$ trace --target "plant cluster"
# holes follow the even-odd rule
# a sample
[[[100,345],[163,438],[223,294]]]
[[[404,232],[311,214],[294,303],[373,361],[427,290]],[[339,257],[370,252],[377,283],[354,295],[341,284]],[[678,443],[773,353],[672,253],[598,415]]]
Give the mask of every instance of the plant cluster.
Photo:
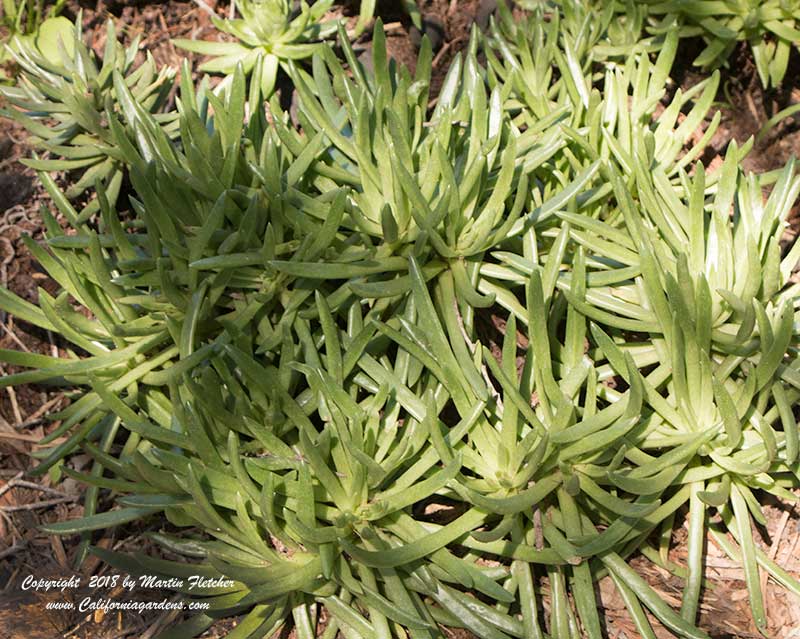
[[[155,125],[164,128],[173,138],[177,130],[176,113],[161,113],[173,85],[175,71],[169,68],[158,69],[150,54],[142,64],[134,66],[139,47],[138,37],[125,49],[119,44],[112,20],[107,22],[106,47],[101,61],[83,40],[79,19],[75,25],[61,18],[67,25],[59,31],[56,47],[45,48],[36,40],[17,40],[10,52],[20,70],[15,86],[0,86],[0,94],[13,108],[4,109],[1,114],[18,122],[28,129],[33,145],[51,157],[23,160],[25,164],[41,171],[66,171],[83,170],[83,175],[66,190],[66,197],[73,200],[101,182],[111,200],[115,200],[122,182],[125,155],[115,143],[114,127],[117,115],[123,115],[130,121],[136,111],[143,110],[154,114]],[[99,210],[99,202],[92,198],[77,215],[78,221],[86,221]],[[50,177],[43,177],[44,184],[55,198],[55,185]]]
[[[654,17],[677,16],[681,24],[680,34],[685,37],[702,37],[707,46],[694,61],[695,65],[707,68],[718,68],[725,63],[738,42],[745,41],[749,44],[763,87],[780,86],[786,73],[791,50],[800,46],[800,3],[795,0],[736,0],[687,2],[682,0],[640,0]]]
[[[795,0],[698,0],[637,0],[622,2],[589,2],[585,0],[558,0],[548,1],[533,0],[515,3],[527,10],[529,15],[540,16],[563,23],[567,29],[572,28],[580,47],[587,47],[587,55],[580,58],[583,62],[613,59],[627,56],[631,51],[657,49],[666,35],[676,33],[682,38],[701,38],[706,45],[691,64],[713,71],[725,66],[737,45],[742,42],[748,42],[762,85],[766,88],[781,86],[787,71],[792,50],[800,48],[800,4]],[[514,31],[521,27],[515,21],[506,19],[507,27]],[[508,14],[505,3],[500,3],[500,11]]]
[[[314,1],[310,5],[302,1],[298,12],[289,0],[235,0],[234,7],[240,17],[220,18],[201,0],[195,0],[211,14],[211,20],[220,32],[232,37],[232,41],[219,42],[185,39],[177,39],[172,42],[186,50],[213,57],[199,67],[201,71],[231,75],[240,63],[246,74],[250,74],[259,60],[259,73],[255,80],[261,84],[262,93],[268,97],[274,89],[279,68],[285,67],[289,61],[309,58],[321,42],[332,37],[342,25],[342,19],[328,16],[334,4],[334,0]],[[358,36],[374,16],[375,0],[366,0],[360,3],[360,13],[353,34]]]
[[[0,34],[0,46],[0,67],[12,59],[6,46],[13,50],[17,48],[20,40],[35,44],[43,51],[56,52],[59,36],[72,28],[70,21],[59,17],[66,0],[58,0],[45,10],[46,3],[42,0],[3,0],[0,6],[0,27],[4,32]],[[7,74],[0,68],[0,81],[8,80]]]
[[[759,549],[751,523],[765,521],[758,500],[762,490],[791,500],[798,481],[798,428],[792,409],[800,397],[799,286],[790,279],[800,248],[782,249],[781,233],[800,189],[794,163],[771,175],[745,175],[739,162],[748,149],[731,146],[720,171],[708,174],[697,160],[719,121],[716,115],[696,143],[691,136],[706,121],[719,81],[717,73],[689,91],[664,99],[679,34],[671,30],[598,71],[594,61],[622,56],[630,33],[572,2],[553,20],[536,10],[522,27],[504,11],[485,38],[475,33],[430,107],[432,51],[424,39],[414,74],[388,59],[381,22],[375,26],[370,72],[341,33],[341,60],[327,42],[314,46],[308,67],[285,63],[297,96],[296,124],[261,78],[270,63],[260,54],[213,90],[182,75],[176,113],[161,115],[116,68],[102,108],[104,147],[131,181],[130,211],[112,193],[112,180],[81,179],[94,194],[96,210],[80,213],[51,185],[64,226],[46,209],[47,247],[28,245],[62,291],[33,305],[0,288],[0,307],[27,323],[59,333],[76,347],[67,359],[1,350],[0,360],[31,369],[0,380],[0,386],[49,381],[74,387],[73,403],[58,414],[36,473],[66,474],[90,485],[83,519],[47,525],[49,533],[84,535],[80,560],[89,550],[125,572],[231,578],[233,585],[188,589],[210,607],[161,637],[194,637],[223,615],[243,615],[230,637],[266,637],[291,624],[300,639],[322,637],[436,639],[444,626],[466,628],[482,639],[603,637],[594,583],[610,575],[642,637],[656,636],[645,609],[678,637],[707,637],[696,625],[707,533],[745,569],[755,624],[766,627],[759,570],[799,595],[800,584]],[[90,548],[91,532],[161,513],[183,533],[152,533],[171,560]],[[626,560],[638,551],[686,582],[680,612],[663,602]],[[683,507],[688,507],[689,559],[685,567],[668,560],[670,532]],[[63,460],[80,448],[95,460],[89,473],[77,473]],[[99,490],[110,490],[120,508],[97,513]],[[49,70],[30,67],[30,84],[40,89]]]

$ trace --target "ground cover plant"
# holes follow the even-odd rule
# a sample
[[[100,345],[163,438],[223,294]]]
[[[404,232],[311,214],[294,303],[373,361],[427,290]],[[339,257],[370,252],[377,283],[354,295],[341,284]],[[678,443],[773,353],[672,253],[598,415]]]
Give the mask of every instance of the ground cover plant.
[[[677,16],[681,24],[680,31],[684,37],[701,36],[707,45],[693,62],[699,66],[717,68],[726,62],[738,42],[747,42],[751,49],[759,76],[764,86],[779,86],[786,73],[792,49],[797,47],[800,40],[800,4],[794,1],[774,0],[765,2],[750,0],[683,2],[679,1],[643,0],[649,13],[660,18],[664,16]]]
[[[298,14],[290,0],[240,0],[233,5],[240,17],[224,19],[218,17],[203,0],[197,0],[198,4],[208,11],[214,24],[220,31],[234,37],[234,42],[212,42],[183,39],[176,40],[175,44],[184,49],[215,57],[201,66],[202,71],[231,74],[240,63],[245,72],[250,74],[260,57],[259,73],[256,81],[260,82],[263,94],[268,97],[274,89],[279,67],[289,61],[308,58],[322,40],[333,36],[342,23],[342,19],[330,18],[327,14],[334,4],[332,0],[313,2],[310,6],[303,2]],[[359,35],[374,15],[375,0],[361,2],[359,18],[353,30],[353,35]]]
[[[0,25],[6,31],[3,35],[4,47],[0,54],[0,64],[6,63],[10,57],[8,49],[14,50],[18,48],[21,42],[35,43],[43,49],[51,53],[57,52],[58,39],[61,34],[70,29],[69,21],[58,16],[65,4],[64,0],[59,0],[53,3],[46,3],[41,0],[4,0],[0,8]],[[8,79],[6,73],[0,68],[0,82]]]
[[[159,99],[174,82],[149,61],[135,69],[110,28],[107,52],[98,66],[78,34],[59,74],[28,52],[24,88],[9,93],[19,118],[57,159],[34,160],[56,209],[42,209],[48,243],[29,248],[60,288],[55,295],[40,289],[38,306],[0,288],[0,308],[31,325],[60,334],[72,347],[66,359],[3,349],[0,360],[29,370],[2,378],[0,386],[46,381],[73,389],[71,405],[59,412],[32,474],[66,476],[88,484],[83,518],[46,525],[47,533],[82,535],[79,563],[91,552],[125,573],[230,578],[233,584],[192,589],[210,608],[161,634],[163,638],[199,635],[219,617],[241,616],[230,637],[269,637],[293,626],[296,637],[439,637],[457,627],[483,638],[604,636],[595,583],[610,576],[640,636],[708,637],[698,623],[707,533],[744,569],[755,626],[766,631],[760,570],[800,597],[800,583],[759,548],[752,522],[763,523],[762,495],[793,501],[798,479],[798,436],[794,406],[800,398],[798,285],[792,276],[800,250],[780,242],[800,189],[795,163],[758,177],[740,168],[748,149],[732,144],[716,172],[698,162],[720,119],[710,115],[720,77],[716,73],[687,92],[668,93],[680,33],[673,30],[643,41],[587,4],[565,3],[559,11],[534,7],[522,23],[506,8],[454,60],[433,103],[430,94],[433,51],[424,39],[413,72],[389,59],[382,22],[375,23],[370,60],[359,59],[343,29],[336,42],[315,44],[305,67],[289,60],[284,67],[296,93],[296,109],[286,111],[264,76],[272,65],[264,54],[233,64],[222,84],[194,83],[184,66],[173,108]],[[164,513],[174,532],[152,535],[178,561],[91,547],[93,532]],[[680,609],[673,609],[630,565],[640,552],[683,581]],[[683,567],[668,560],[670,534],[682,508],[688,508],[688,561]],[[45,171],[67,168],[82,171],[64,194]],[[78,450],[94,461],[88,473],[64,462]],[[120,507],[97,513],[99,491],[111,491]],[[71,107],[90,86],[93,98],[82,120]],[[79,211],[71,200],[86,192],[91,203]],[[119,194],[123,179],[130,181],[128,203]],[[488,312],[503,321],[487,327]]]
[[[138,48],[138,38],[125,49],[118,43],[113,21],[107,21],[106,46],[101,60],[83,41],[79,22],[61,27],[56,44],[43,48],[40,42],[33,40],[17,40],[15,48],[8,51],[19,68],[16,86],[0,87],[0,94],[14,107],[2,113],[28,128],[38,149],[51,155],[48,159],[30,159],[25,161],[28,166],[45,171],[84,170],[83,175],[65,191],[66,196],[73,201],[99,182],[106,185],[106,195],[114,201],[121,185],[125,158],[113,144],[113,135],[105,113],[121,111],[121,100],[135,101],[136,106],[157,114],[158,123],[172,136],[177,129],[174,113],[161,113],[175,76],[175,70],[167,68],[158,69],[152,57],[134,68],[134,63]],[[79,219],[87,220],[98,211],[98,202],[93,198],[78,214]],[[123,83],[127,90],[114,90],[115,83]],[[57,124],[42,124],[55,119]],[[44,180],[52,188],[52,180]]]

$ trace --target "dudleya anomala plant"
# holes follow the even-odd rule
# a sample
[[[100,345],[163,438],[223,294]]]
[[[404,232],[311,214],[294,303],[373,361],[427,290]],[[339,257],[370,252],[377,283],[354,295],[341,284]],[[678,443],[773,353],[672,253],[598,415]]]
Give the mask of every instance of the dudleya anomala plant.
[[[688,2],[683,0],[637,0],[652,16],[677,16],[682,24],[680,31],[682,37],[702,37],[707,46],[694,61],[694,65],[715,69],[726,63],[737,42],[746,41],[750,46],[762,84],[765,88],[780,86],[786,74],[791,50],[800,46],[800,3],[796,0],[725,0],[721,2],[705,0]],[[667,22],[653,26],[654,31],[664,31]]]
[[[460,299],[469,300],[467,305],[491,306],[492,298],[477,294],[472,283],[485,250],[522,234],[534,215],[525,215],[525,208],[553,210],[575,194],[598,170],[593,164],[562,182],[555,177],[550,164],[565,145],[565,137],[551,119],[522,133],[512,126],[503,108],[503,92],[499,87],[488,93],[477,62],[477,34],[463,57],[456,57],[431,113],[427,115],[431,50],[424,41],[415,76],[387,59],[380,22],[373,43],[375,76],[368,75],[347,42],[342,44],[352,77],[328,48],[314,55],[311,75],[295,66],[291,74],[298,92],[298,116],[309,145],[324,147],[331,160],[326,177],[335,182],[357,185],[351,195],[353,206],[345,222],[371,239],[370,261],[376,262],[416,254],[429,277],[443,269],[452,269]],[[410,288],[406,277],[385,279],[389,273],[365,273],[365,279],[350,282],[350,289],[357,295],[392,297]],[[337,269],[306,264],[307,269],[336,276]],[[277,267],[299,275],[303,265],[289,263]]]
[[[428,111],[429,48],[413,76],[389,61],[377,32],[370,75],[342,39],[349,74],[326,46],[313,54],[311,72],[289,65],[298,93],[299,132],[274,98],[265,117],[260,83],[246,84],[242,67],[218,91],[195,90],[185,73],[178,103],[180,137],[174,141],[124,89],[122,116],[109,119],[114,144],[129,168],[133,190],[126,223],[98,189],[101,214],[96,226],[80,219],[64,198],[55,199],[72,232],[47,217],[49,249],[30,247],[63,290],[54,298],[41,291],[38,307],[0,290],[0,306],[22,320],[60,333],[90,356],[59,359],[13,351],[0,352],[1,360],[33,369],[1,381],[2,385],[51,379],[81,388],[46,441],[66,440],[43,454],[38,473],[54,467],[91,485],[85,518],[46,526],[51,533],[90,533],[162,511],[185,535],[153,534],[168,550],[199,561],[191,564],[92,550],[125,572],[226,577],[235,582],[192,591],[211,607],[172,632],[193,637],[221,616],[242,615],[235,637],[268,636],[291,624],[301,639],[312,639],[325,610],[325,636],[439,639],[445,626],[464,627],[481,638],[603,636],[594,582],[609,573],[642,636],[654,636],[644,606],[678,637],[707,638],[695,625],[706,528],[746,569],[756,622],[763,627],[756,565],[796,593],[800,586],[755,546],[748,521],[759,514],[753,490],[766,489],[783,498],[796,483],[797,430],[790,408],[798,399],[797,288],[788,282],[799,248],[781,257],[778,243],[783,222],[800,187],[792,165],[781,174],[765,203],[760,182],[739,172],[740,149],[732,147],[721,172],[707,176],[682,145],[707,112],[716,79],[667,105],[662,124],[651,122],[672,62],[666,46],[655,63],[640,55],[599,75],[561,53],[560,78],[526,59],[526,48],[515,44],[521,61],[490,59],[488,72],[477,64],[476,41],[451,70],[435,108]],[[666,605],[625,560],[638,550],[687,581],[681,613]],[[665,558],[668,545],[651,546],[653,531],[670,531],[676,511],[690,504],[690,561],[683,572]],[[91,473],[76,473],[61,461],[80,446],[95,460]],[[96,514],[97,490],[112,490],[121,508]],[[490,308],[504,328],[487,337],[480,326],[482,308]],[[517,75],[549,78],[526,93]],[[707,508],[719,508],[724,527],[707,523]],[[91,311],[91,320],[73,309],[73,301]],[[545,577],[551,604],[540,598]]]
[[[719,126],[720,114],[710,112],[720,83],[716,72],[687,91],[678,88],[657,118],[656,112],[667,94],[669,75],[677,53],[678,35],[675,31],[669,32],[661,39],[654,60],[644,51],[633,52],[621,61],[607,61],[601,71],[591,62],[592,42],[601,42],[602,29],[591,39],[585,26],[574,39],[569,29],[560,30],[558,26],[569,18],[561,17],[549,22],[532,20],[530,33],[515,32],[511,41],[505,34],[509,31],[494,24],[486,38],[487,71],[490,85],[504,88],[504,107],[511,115],[514,125],[522,130],[538,127],[540,122],[558,121],[577,146],[573,152],[585,165],[599,158],[617,160],[625,175],[631,174],[632,157],[648,148],[655,161],[671,180],[675,180],[679,170],[688,166],[699,157]],[[563,157],[559,169],[568,172],[574,161]],[[709,116],[710,120],[699,140],[693,137]],[[739,150],[740,156],[747,152],[752,142]],[[604,192],[610,188],[604,175]]]
[[[104,184],[108,195],[113,200],[120,188],[125,160],[114,140],[109,120],[126,110],[125,100],[129,100],[153,115],[154,121],[172,136],[176,130],[175,113],[162,113],[175,75],[175,71],[166,67],[159,69],[150,54],[141,65],[134,65],[139,48],[138,37],[126,49],[118,42],[113,21],[107,23],[107,43],[101,60],[83,40],[79,17],[74,25],[66,23],[45,50],[36,40],[14,39],[10,53],[20,69],[17,86],[0,87],[0,93],[14,108],[5,109],[2,114],[19,122],[29,130],[33,144],[39,149],[50,154],[50,158],[24,160],[27,165],[42,171],[83,170],[81,178],[67,189],[66,196],[72,200],[100,181]],[[99,203],[93,199],[79,214],[83,221],[98,211]],[[55,185],[45,176],[44,183],[52,193]],[[56,125],[47,124],[46,119],[56,120]]]
[[[594,61],[620,59],[635,51],[658,51],[666,34],[674,33],[683,38],[702,38],[706,46],[692,63],[713,71],[725,65],[738,42],[747,42],[752,52],[760,80],[765,88],[780,86],[786,73],[791,51],[800,45],[800,4],[795,0],[723,0],[719,2],[712,0],[689,1],[685,0],[630,0],[614,2],[587,2],[579,0],[536,1],[518,3],[529,11],[527,19],[534,23],[524,29],[513,19],[505,4],[500,5],[501,28],[511,43],[515,41],[514,33],[535,27],[536,22],[557,20],[565,33],[572,31],[585,44],[587,39],[595,41],[587,52]],[[591,26],[582,23],[591,15]],[[582,56],[584,62],[590,58]]]
[[[627,249],[638,255],[632,262],[620,253],[615,259],[622,268],[637,262],[642,274],[630,282],[595,289],[608,303],[597,297],[598,314],[587,308],[587,314],[606,329],[595,328],[598,345],[610,358],[613,350],[626,351],[624,330],[650,333],[653,347],[638,366],[660,365],[647,376],[649,393],[657,392],[665,397],[663,418],[671,427],[658,434],[666,441],[717,430],[719,435],[698,450],[683,481],[692,485],[690,529],[690,578],[683,609],[696,612],[701,567],[700,548],[704,535],[703,514],[708,506],[718,508],[741,548],[756,625],[763,627],[766,622],[756,563],[784,582],[787,575],[758,552],[752,538],[750,517],[763,524],[765,520],[752,490],[765,490],[786,499],[795,500],[785,489],[796,481],[785,476],[797,472],[797,425],[790,408],[798,398],[797,347],[798,285],[789,279],[799,256],[796,248],[781,257],[780,242],[788,213],[800,190],[792,162],[782,171],[768,199],[763,201],[761,181],[753,175],[745,176],[738,167],[736,146],[729,151],[710,200],[706,199],[707,178],[698,164],[693,177],[681,175],[682,190],[644,174],[644,163],[637,168],[638,197],[635,205],[618,181],[616,191],[626,217]],[[609,226],[592,224],[598,234]]]
[[[577,268],[559,274],[554,288],[565,293],[565,305],[592,320],[593,356],[602,380],[612,373],[602,365],[602,357],[617,361],[614,369],[622,372],[624,352],[632,356],[638,368],[650,371],[644,381],[645,396],[656,413],[650,428],[624,438],[624,454],[609,466],[589,464],[581,472],[628,493],[646,495],[665,490],[664,499],[691,501],[691,564],[682,609],[684,619],[695,620],[702,570],[702,546],[707,528],[704,518],[708,507],[718,507],[727,528],[741,544],[741,554],[726,541],[719,526],[711,529],[733,559],[744,561],[755,621],[761,628],[766,623],[756,563],[796,593],[799,585],[758,550],[750,530],[750,518],[765,521],[752,490],[766,490],[786,499],[795,500],[785,488],[796,485],[797,425],[790,409],[797,397],[798,287],[790,277],[798,261],[798,248],[782,255],[781,243],[786,221],[800,189],[793,162],[777,175],[745,176],[738,165],[743,152],[733,143],[721,170],[710,175],[692,164],[718,122],[716,117],[696,147],[681,146],[704,118],[716,91],[716,77],[689,96],[678,94],[655,123],[651,111],[664,92],[653,80],[665,77],[675,48],[664,47],[654,68],[646,60],[607,70],[602,86],[603,101],[584,112],[590,126],[578,119],[572,137],[590,162],[599,156],[613,160],[601,173],[607,184],[597,185],[579,211],[557,211],[557,229],[541,232],[551,255],[553,275],[570,254],[568,237],[582,247],[588,267],[573,290]],[[515,298],[493,283],[494,277],[523,287],[536,268],[521,256],[499,251],[495,256],[507,266],[482,263],[477,288],[482,293],[496,293],[498,302],[520,318],[526,316]],[[578,103],[579,92],[565,90],[535,95],[536,85],[520,83],[531,96],[524,99],[531,111],[556,95]],[[506,57],[511,73],[536,73],[523,54],[521,65]],[[676,114],[692,96],[697,102],[676,129]],[[508,106],[521,123],[527,109],[510,100]],[[763,186],[775,183],[769,198],[763,202]],[[641,465],[635,469],[621,470],[617,463]],[[685,467],[662,463],[666,460],[687,462]],[[658,524],[670,529],[671,515]],[[658,456],[641,453],[654,447]],[[536,248],[548,251],[541,239]]]
[[[291,60],[307,59],[316,50],[320,42],[332,37],[340,26],[341,18],[325,18],[333,5],[333,0],[322,0],[308,4],[304,1],[300,3],[299,11],[295,11],[291,0],[239,0],[234,4],[241,18],[227,19],[212,15],[212,21],[218,30],[235,38],[234,42],[216,42],[182,39],[172,41],[183,49],[214,57],[200,66],[201,71],[231,75],[240,63],[246,74],[251,74],[257,59],[263,58],[259,76],[255,81],[259,82],[264,96],[269,97],[274,88],[279,67]],[[375,0],[361,1],[361,11],[355,30],[356,35],[363,30],[373,15]]]
[[[741,149],[732,144],[721,170],[707,177],[702,165],[690,166],[696,150],[681,149],[679,142],[686,119],[675,133],[668,129],[682,100],[680,94],[654,124],[648,114],[628,133],[635,120],[622,108],[615,110],[621,120],[610,123],[614,136],[604,136],[620,173],[605,174],[613,186],[618,208],[586,207],[578,214],[560,211],[561,237],[567,232],[584,250],[592,266],[579,290],[586,302],[573,296],[572,283],[558,282],[570,303],[595,322],[592,332],[600,353],[621,363],[622,352],[630,352],[641,369],[662,363],[646,377],[647,396],[669,427],[646,445],[662,449],[668,440],[717,432],[716,438],[692,452],[684,447],[690,466],[681,482],[692,483],[690,536],[691,567],[682,610],[686,619],[695,619],[702,566],[701,546],[705,537],[704,511],[708,507],[719,507],[729,531],[741,542],[755,620],[762,627],[765,619],[756,562],[796,591],[798,586],[756,549],[750,530],[750,518],[764,522],[752,488],[768,490],[784,498],[794,499],[785,489],[797,480],[784,476],[797,463],[796,424],[790,409],[797,393],[796,363],[798,288],[789,277],[798,260],[798,248],[782,256],[781,243],[787,216],[797,198],[800,187],[792,162],[777,176],[745,176],[739,167]],[[629,472],[628,477],[651,478],[640,485],[618,481],[623,475],[594,468],[591,472],[624,490],[656,490],[658,472],[666,482],[675,470],[652,462],[649,468]],[[631,107],[651,102],[644,84],[637,83]],[[688,117],[696,127],[703,117],[703,96]],[[509,272],[484,265],[482,275],[512,278]],[[524,269],[524,261],[509,255],[498,255],[513,268]],[[775,182],[770,198],[763,202],[763,185]],[[487,292],[493,288],[479,281],[479,290]],[[624,139],[630,140],[626,152],[619,145]],[[649,339],[636,339],[635,334],[649,334]],[[627,453],[630,462],[640,455]],[[666,401],[656,395],[665,391]]]
[[[519,69],[520,63],[527,69],[535,65],[540,71],[537,85],[530,84],[530,89],[535,91],[556,90],[549,81],[563,77],[570,91],[581,87],[571,85],[573,76],[578,73],[590,77],[599,71],[598,64],[620,63],[639,53],[659,51],[666,41],[666,33],[650,35],[643,32],[647,12],[646,8],[632,2],[626,3],[624,12],[619,12],[619,3],[593,3],[580,0],[567,0],[555,2],[533,0],[525,3],[514,3],[527,9],[522,15],[514,14],[507,2],[499,2],[496,16],[492,17],[487,35],[487,52],[492,51],[507,64]],[[530,49],[536,50],[536,56],[530,57]],[[519,62],[513,64],[513,58],[520,58]],[[549,71],[548,79],[541,76]]]
[[[57,46],[60,35],[69,32],[69,21],[65,18],[59,16],[65,4],[65,0],[58,0],[46,8],[44,0],[4,0],[0,6],[0,26],[5,29],[4,40],[0,49],[0,65],[4,65],[12,59],[6,47],[17,48],[20,42],[33,42],[41,51],[49,51],[54,57],[58,55]],[[4,69],[0,68],[0,82],[8,79]]]

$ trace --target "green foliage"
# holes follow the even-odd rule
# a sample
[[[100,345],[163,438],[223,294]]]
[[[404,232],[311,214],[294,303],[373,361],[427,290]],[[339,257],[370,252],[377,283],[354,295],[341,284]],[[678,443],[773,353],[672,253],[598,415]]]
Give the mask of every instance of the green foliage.
[[[57,2],[45,12],[45,3],[41,0],[2,0],[2,26],[9,30],[11,35],[20,34],[33,34],[45,20],[56,16],[62,10],[64,2]]]
[[[554,46],[558,43],[562,49],[572,49],[581,65],[613,58],[625,58],[637,52],[657,50],[664,38],[663,34],[645,37],[643,33],[648,10],[639,4],[627,3],[621,11],[618,2],[596,3],[583,0],[560,0],[556,2],[532,0],[528,2],[514,3],[527,10],[523,15],[513,14],[508,2],[499,2],[497,16],[490,28],[495,39],[502,33],[502,39],[496,42],[511,47],[528,47],[535,43],[543,44],[541,32],[534,36],[534,32],[547,31],[547,43]],[[544,59],[549,59],[553,54],[552,49]]]
[[[35,473],[44,473],[79,448],[95,460],[91,472],[61,471],[88,484],[85,518],[45,526],[53,534],[83,534],[82,560],[93,531],[162,512],[184,535],[153,534],[154,540],[193,563],[91,550],[126,573],[229,578],[233,583],[182,591],[211,607],[166,636],[197,636],[218,616],[243,615],[231,637],[264,637],[292,624],[299,639],[311,639],[325,610],[325,637],[438,639],[444,626],[465,628],[481,638],[603,636],[594,582],[610,574],[642,637],[655,636],[644,607],[677,637],[707,638],[696,626],[707,531],[745,571],[756,626],[766,627],[759,568],[796,594],[800,585],[757,547],[750,522],[764,522],[758,498],[764,491],[791,501],[799,478],[797,425],[792,408],[800,398],[800,286],[790,279],[800,247],[781,252],[782,230],[800,191],[795,165],[765,176],[744,175],[739,164],[747,149],[731,145],[721,169],[709,175],[697,160],[720,119],[716,115],[695,143],[716,94],[718,75],[664,100],[679,33],[667,33],[622,56],[632,34],[574,3],[559,18],[517,26],[507,13],[455,59],[434,105],[430,106],[431,50],[424,41],[414,75],[388,59],[380,22],[373,37],[372,73],[359,61],[341,29],[342,63],[328,44],[314,45],[309,69],[285,63],[298,95],[296,125],[261,83],[267,59],[258,53],[249,71],[241,62],[217,88],[193,87],[184,67],[175,123],[139,105],[117,72],[113,88],[120,107],[104,107],[106,145],[131,180],[130,211],[95,179],[97,212],[77,213],[39,167],[69,228],[66,232],[46,210],[47,247],[28,245],[62,290],[56,297],[40,290],[38,307],[0,289],[0,308],[29,323],[59,333],[86,354],[62,359],[0,350],[0,360],[31,369],[2,379],[0,386],[45,380],[79,389],[48,438]],[[626,561],[637,550],[686,582],[680,612],[665,604]],[[688,566],[679,568],[667,558],[676,511],[688,504]],[[95,512],[100,489],[114,492],[119,509]],[[39,87],[44,69],[32,67],[30,85]],[[545,576],[550,604],[540,600]]]
[[[681,24],[680,32],[683,37],[702,37],[707,46],[694,61],[695,65],[707,68],[718,68],[725,63],[738,42],[745,41],[749,43],[762,84],[767,87],[780,85],[786,73],[791,49],[800,46],[800,3],[796,0],[704,0],[688,2],[683,0],[639,0],[653,16],[677,16]],[[669,28],[669,18],[655,29]]]
[[[66,0],[58,0],[45,11],[45,2],[41,0],[3,0],[0,6],[0,25],[5,31],[4,36],[5,42],[0,42],[0,66],[6,63],[11,59],[6,46],[16,49],[15,39],[34,43],[43,50],[54,51],[60,34],[64,34],[66,20],[58,17]],[[0,81],[8,79],[4,71],[0,68]]]
[[[528,11],[522,23],[512,17],[506,3],[499,3],[501,24],[505,37],[512,43],[516,42],[515,34],[519,31],[522,39],[541,22],[560,25],[562,39],[571,39],[581,54],[578,59],[584,62],[623,58],[638,50],[656,51],[667,34],[678,33],[681,38],[702,38],[706,46],[692,63],[707,70],[715,70],[726,65],[735,47],[742,41],[749,44],[762,85],[766,88],[779,86],[785,77],[792,48],[800,47],[800,3],[795,0],[617,0],[613,2],[592,2],[584,0],[534,0],[518,4]]]
[[[274,89],[279,67],[285,66],[289,60],[299,60],[309,58],[321,42],[336,33],[341,19],[325,19],[333,4],[333,0],[323,0],[314,2],[310,5],[303,1],[298,15],[293,10],[290,0],[236,0],[235,7],[241,17],[234,19],[224,19],[212,14],[211,20],[220,31],[234,37],[234,42],[216,42],[182,39],[173,40],[178,47],[214,58],[199,67],[204,72],[232,74],[239,63],[247,74],[251,74],[257,62],[261,58],[260,72],[255,81],[260,83],[263,95],[268,97]],[[376,0],[365,0],[361,5],[361,10],[354,34],[360,34],[372,17]]]
[[[504,113],[499,89],[487,95],[476,59],[477,38],[463,60],[459,55],[452,65],[430,117],[427,112],[431,51],[425,44],[414,78],[405,68],[388,64],[380,24],[373,42],[376,76],[370,79],[351,51],[348,52],[355,78],[351,81],[330,48],[314,57],[312,76],[295,66],[291,74],[299,96],[299,115],[305,135],[334,159],[333,180],[358,185],[351,215],[355,230],[368,235],[376,245],[376,259],[384,255],[401,254],[414,243],[418,255],[433,250],[442,260],[469,260],[507,236],[512,225],[520,226],[526,187],[515,189],[521,180],[525,186],[540,173],[546,181],[550,172],[541,166],[559,149],[560,132],[553,127],[518,138]],[[353,131],[351,135],[342,135],[341,130]]]
[[[162,112],[176,72],[168,68],[158,69],[150,54],[140,66],[134,65],[139,46],[138,37],[126,50],[118,43],[113,22],[107,23],[107,42],[101,62],[82,38],[79,19],[75,26],[62,18],[56,18],[65,22],[59,25],[58,42],[16,39],[11,54],[21,70],[16,87],[0,87],[0,93],[14,108],[4,110],[3,115],[19,122],[29,130],[34,145],[55,158],[24,160],[28,166],[45,171],[68,171],[80,169],[84,175],[66,191],[67,198],[74,199],[99,182],[105,185],[107,196],[114,200],[120,188],[122,178],[121,167],[127,162],[123,152],[116,144],[111,122],[124,113],[124,120],[132,124],[140,111],[154,114],[154,126],[162,127],[172,134],[178,129],[174,114]],[[93,199],[76,217],[84,222],[98,211],[99,202]],[[49,32],[45,23],[40,32],[40,38]]]

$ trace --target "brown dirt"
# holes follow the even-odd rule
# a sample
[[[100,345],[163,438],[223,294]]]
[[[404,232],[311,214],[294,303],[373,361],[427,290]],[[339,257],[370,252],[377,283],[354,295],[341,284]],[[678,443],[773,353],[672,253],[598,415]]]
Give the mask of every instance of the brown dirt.
[[[129,43],[136,37],[140,38],[140,52],[150,52],[159,65],[173,65],[182,58],[182,53],[169,40],[173,38],[201,38],[206,31],[216,31],[207,16],[195,3],[188,1],[172,0],[168,2],[128,2],[117,0],[89,2],[88,0],[70,0],[67,15],[73,17],[82,9],[84,32],[93,35],[93,47],[101,53],[106,40],[105,22],[112,17],[118,30],[118,35],[124,42]],[[217,0],[210,0],[206,4],[215,5]]]
[[[422,5],[422,12],[427,32],[434,46],[433,76],[431,83],[431,97],[437,95],[451,63],[457,54],[468,45],[473,24],[482,22],[487,13],[488,3],[483,0],[469,0],[463,1],[449,0],[429,0]]]
[[[472,24],[485,25],[488,19],[489,9],[495,4],[486,0],[427,0],[419,3],[422,20],[422,31],[418,30],[404,11],[400,2],[394,1],[378,2],[376,14],[384,22],[387,52],[390,57],[413,72],[415,68],[417,53],[424,34],[430,39],[434,56],[432,66],[431,99],[437,95],[451,63],[456,54],[468,45]],[[371,36],[368,30],[355,45],[356,50],[361,52],[361,60],[369,67],[371,52]]]
[[[756,137],[771,117],[790,105],[800,102],[800,53],[793,49],[788,70],[781,87],[765,90],[762,86],[748,45],[744,42],[734,52],[729,67],[721,69],[721,78],[716,107],[723,113],[720,126],[710,142],[703,159],[705,163],[713,169],[718,165],[732,140],[741,146],[751,137]],[[795,114],[780,123],[758,141],[743,162],[745,170],[761,173],[783,167],[791,156],[800,157],[800,114]],[[681,42],[673,71],[675,85],[685,91],[708,76],[690,64],[699,51],[697,42],[689,40]]]
[[[727,108],[723,109],[723,124],[718,135],[720,139],[735,139],[740,145],[751,136],[756,136],[771,117],[788,106],[800,102],[800,55],[794,50],[782,88],[763,90],[749,51],[746,47],[737,51],[738,71],[726,74],[727,87],[731,97]],[[759,172],[770,171],[784,166],[791,156],[800,156],[800,118],[796,115],[786,119],[758,141],[744,163],[745,169]]]

